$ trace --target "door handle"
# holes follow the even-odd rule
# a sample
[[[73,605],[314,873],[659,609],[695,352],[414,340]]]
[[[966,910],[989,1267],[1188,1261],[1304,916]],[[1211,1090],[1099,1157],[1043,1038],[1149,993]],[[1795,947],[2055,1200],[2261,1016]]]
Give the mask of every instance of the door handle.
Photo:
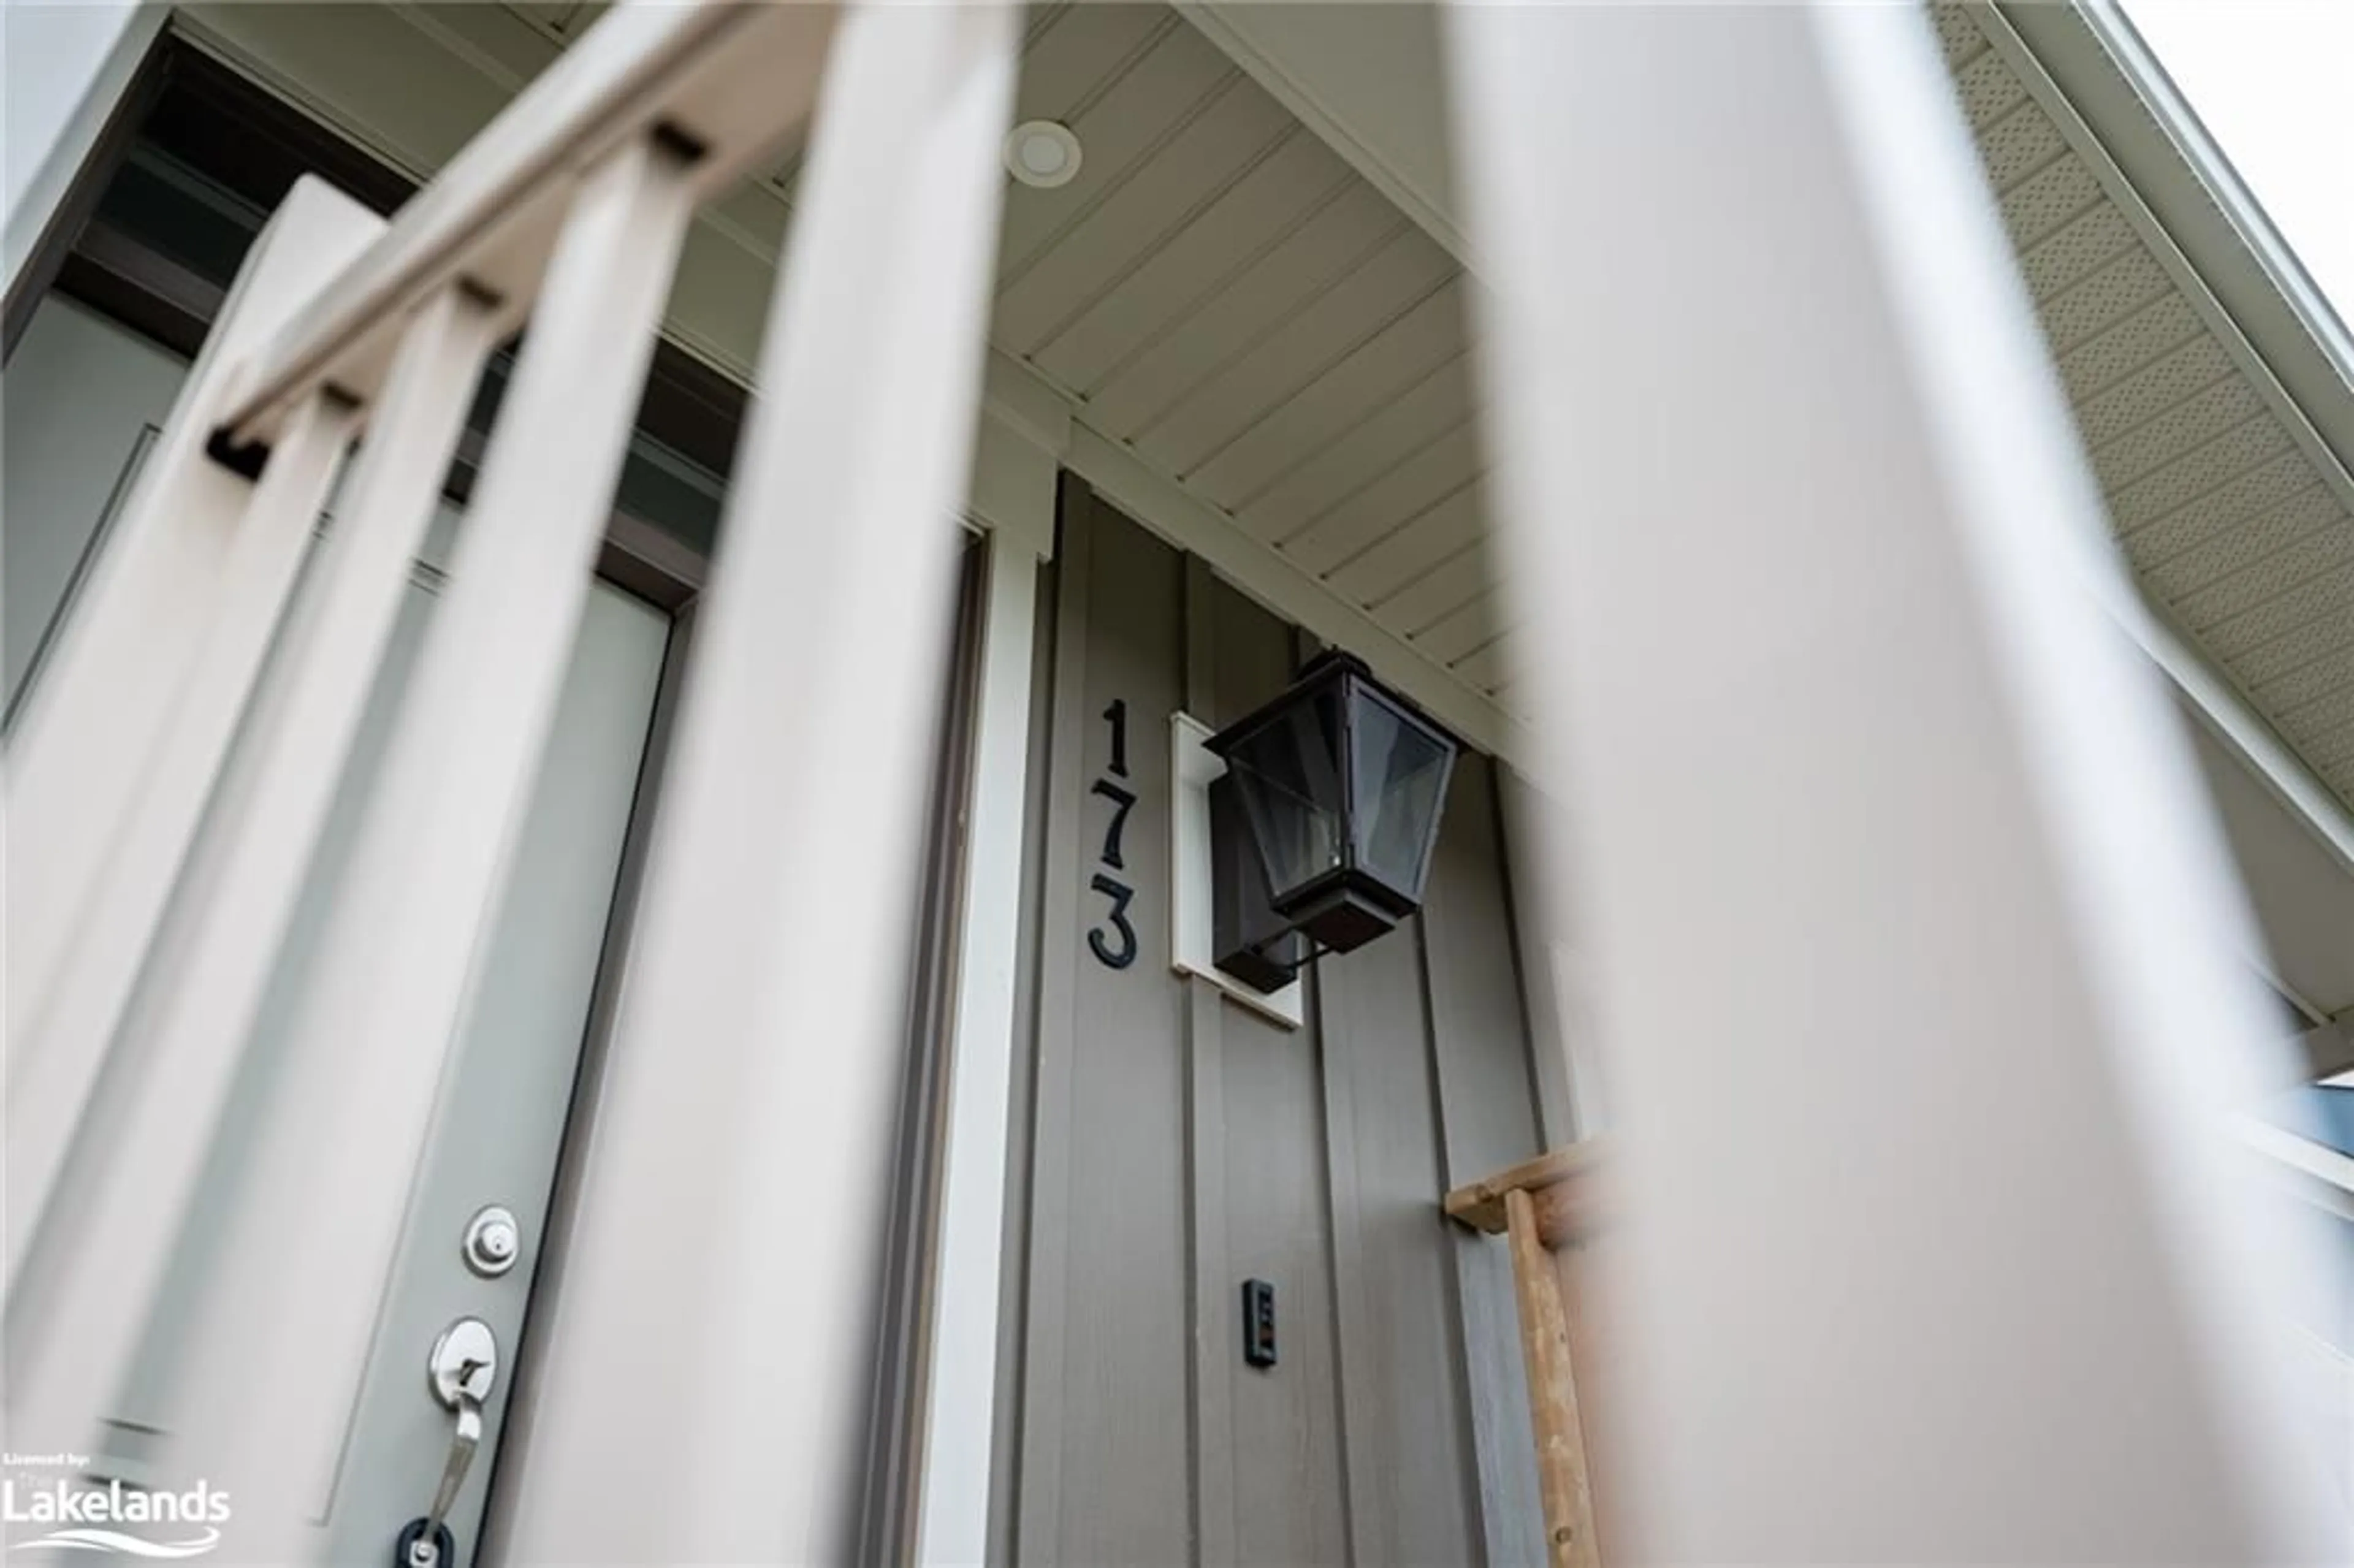
[[[393,1568],[454,1568],[454,1540],[444,1520],[461,1487],[482,1439],[483,1404],[494,1383],[497,1367],[496,1340],[486,1323],[469,1316],[454,1321],[436,1339],[428,1361],[429,1385],[437,1400],[454,1414],[454,1436],[429,1514],[411,1520],[397,1536]]]

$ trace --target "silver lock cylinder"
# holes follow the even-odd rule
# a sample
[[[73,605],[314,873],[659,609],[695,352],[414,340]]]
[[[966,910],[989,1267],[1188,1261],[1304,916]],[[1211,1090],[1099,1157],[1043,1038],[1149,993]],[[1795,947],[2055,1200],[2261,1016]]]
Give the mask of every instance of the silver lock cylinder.
[[[512,1212],[502,1205],[489,1205],[477,1212],[469,1222],[462,1237],[461,1251],[470,1270],[483,1277],[498,1277],[512,1269],[523,1251],[520,1224]]]

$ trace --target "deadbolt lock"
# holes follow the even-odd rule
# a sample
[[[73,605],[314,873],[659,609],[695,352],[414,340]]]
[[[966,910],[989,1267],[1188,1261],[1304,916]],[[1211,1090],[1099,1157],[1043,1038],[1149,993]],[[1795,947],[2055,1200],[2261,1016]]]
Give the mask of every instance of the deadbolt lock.
[[[512,1269],[521,1254],[522,1239],[519,1223],[511,1210],[500,1205],[489,1205],[478,1211],[470,1221],[463,1234],[461,1245],[465,1263],[473,1273],[484,1277],[498,1277]]]

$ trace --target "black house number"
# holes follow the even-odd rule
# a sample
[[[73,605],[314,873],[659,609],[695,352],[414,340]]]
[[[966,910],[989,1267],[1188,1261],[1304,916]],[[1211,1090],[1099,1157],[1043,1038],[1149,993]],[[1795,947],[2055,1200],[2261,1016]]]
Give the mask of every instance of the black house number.
[[[1110,754],[1106,777],[1094,780],[1088,794],[1108,800],[1113,805],[1099,859],[1102,866],[1123,872],[1122,835],[1130,812],[1139,799],[1134,792],[1113,779],[1128,778],[1126,712],[1125,700],[1114,700],[1101,715],[1109,728]],[[1098,961],[1114,969],[1127,969],[1134,962],[1139,951],[1138,935],[1126,915],[1136,890],[1119,878],[1097,870],[1091,876],[1089,889],[1108,898],[1108,908],[1087,934],[1087,946]]]

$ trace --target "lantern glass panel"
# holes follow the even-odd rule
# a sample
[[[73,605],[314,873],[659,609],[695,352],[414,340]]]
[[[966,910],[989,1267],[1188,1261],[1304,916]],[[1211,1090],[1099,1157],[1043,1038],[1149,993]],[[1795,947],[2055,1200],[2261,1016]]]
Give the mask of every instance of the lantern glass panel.
[[[1270,894],[1278,906],[1289,891],[1341,865],[1343,858],[1343,791],[1339,765],[1341,726],[1339,686],[1334,683],[1310,694],[1231,745],[1225,755],[1267,873]]]
[[[1357,695],[1352,754],[1356,864],[1409,903],[1418,901],[1431,839],[1453,761],[1454,748],[1446,740],[1369,693]]]

